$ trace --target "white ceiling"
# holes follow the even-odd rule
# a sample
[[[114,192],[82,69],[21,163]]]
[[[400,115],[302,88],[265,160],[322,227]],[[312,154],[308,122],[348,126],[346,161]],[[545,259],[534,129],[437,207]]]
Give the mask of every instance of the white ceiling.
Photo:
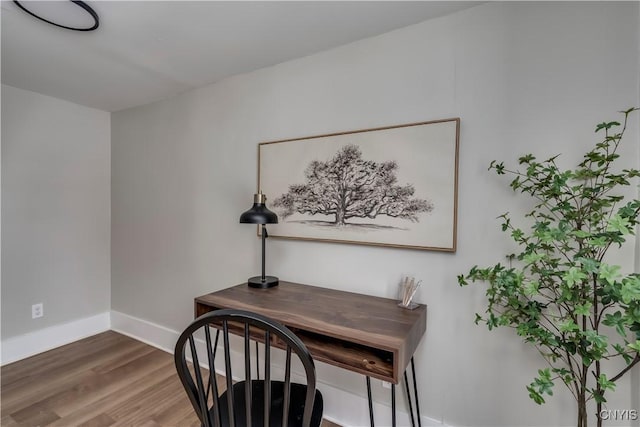
[[[1,23],[2,83],[107,111],[114,111],[155,101],[238,74],[269,66],[474,6],[479,2],[315,1],[255,2],[243,1],[87,1],[100,16],[100,27],[94,32],[76,32],[55,27],[38,20],[20,10],[12,1],[2,0]],[[79,8],[69,2],[55,1],[55,5],[71,17]]]

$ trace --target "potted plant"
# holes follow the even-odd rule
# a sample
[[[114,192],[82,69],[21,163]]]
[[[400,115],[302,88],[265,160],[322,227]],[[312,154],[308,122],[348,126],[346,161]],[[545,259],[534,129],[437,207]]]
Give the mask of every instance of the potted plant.
[[[631,185],[640,174],[638,169],[615,170],[617,151],[625,132],[628,117],[636,108],[621,112],[625,118],[621,123],[614,121],[598,124],[595,132],[603,134],[603,138],[574,169],[560,170],[554,157],[540,162],[530,154],[518,159],[523,170],[510,170],[501,162],[493,161],[489,168],[499,175],[507,174],[513,177],[510,186],[515,191],[532,197],[537,203],[520,221],[530,223],[529,227],[517,225],[508,213],[501,215],[502,228],[518,246],[518,252],[507,256],[513,265],[506,266],[499,263],[485,268],[474,267],[465,275],[458,276],[459,285],[465,286],[472,282],[485,282],[488,305],[484,315],[476,314],[476,324],[485,323],[489,330],[501,326],[513,328],[524,341],[535,346],[548,364],[527,387],[530,397],[538,404],[545,404],[545,395],[552,395],[555,382],[563,382],[577,401],[577,427],[586,427],[590,418],[602,426],[605,395],[614,390],[619,379],[640,362],[640,273],[622,274],[620,266],[612,263],[611,253],[620,247],[634,231],[639,219],[640,199],[625,199],[621,190]],[[624,360],[624,367],[616,372],[607,372],[602,362],[618,358]],[[595,401],[596,415],[588,414],[587,405]]]

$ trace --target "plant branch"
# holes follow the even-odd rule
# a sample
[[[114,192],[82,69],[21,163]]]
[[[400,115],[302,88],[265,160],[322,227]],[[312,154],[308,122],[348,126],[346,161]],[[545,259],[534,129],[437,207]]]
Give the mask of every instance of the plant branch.
[[[610,380],[611,382],[615,382],[620,378],[627,372],[640,362],[640,353],[637,353],[634,359],[629,364]]]

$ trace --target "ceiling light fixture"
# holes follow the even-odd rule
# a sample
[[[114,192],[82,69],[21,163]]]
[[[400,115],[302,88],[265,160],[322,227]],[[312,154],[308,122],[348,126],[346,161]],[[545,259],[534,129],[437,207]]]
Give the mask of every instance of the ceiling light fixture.
[[[96,12],[88,5],[84,1],[74,0],[70,0],[71,2],[85,10],[94,20],[94,24],[89,27],[73,27],[60,24],[44,18],[40,16],[28,9],[22,4],[17,0],[13,0],[16,5],[21,9],[32,16],[38,19],[48,23],[55,26],[70,30],[79,31],[92,31],[98,28],[99,24],[99,18]]]

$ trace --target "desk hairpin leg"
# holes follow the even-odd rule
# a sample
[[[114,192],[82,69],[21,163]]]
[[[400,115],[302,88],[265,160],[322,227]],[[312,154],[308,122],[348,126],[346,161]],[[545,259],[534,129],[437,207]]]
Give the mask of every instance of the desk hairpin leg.
[[[404,378],[406,394],[410,414],[411,422],[412,427],[415,427],[415,423],[412,404],[412,400],[411,398],[408,379],[406,370],[404,373]]]
[[[417,384],[416,378],[414,358],[412,356],[411,361],[411,365],[413,385],[413,389],[415,401],[415,418],[414,415],[413,404],[407,371],[405,370],[404,375],[405,389],[411,421],[411,426],[416,427],[416,419],[419,427],[421,427],[421,418],[419,404]],[[366,377],[369,410],[370,426],[374,427],[374,421],[373,404],[371,390],[371,382],[370,377]],[[392,419],[392,426],[396,427],[396,407],[395,386],[392,382],[391,387]]]
[[[368,400],[369,408],[370,426],[374,427],[374,421],[373,404],[371,392],[371,381],[369,376],[366,377]],[[396,427],[396,409],[395,388],[395,384],[391,383],[392,407],[392,426]]]
[[[421,418],[419,405],[418,392],[417,384],[416,380],[416,376],[414,360],[413,356],[412,355],[411,361],[414,390],[414,394],[416,402],[416,413],[418,421],[418,426],[421,427]]]
[[[391,383],[392,407],[392,427],[396,427],[396,405],[395,388],[395,384]]]
[[[417,386],[415,368],[414,359],[412,356],[411,361],[412,376],[413,384],[414,394],[416,410],[416,417],[419,427],[421,427],[421,418],[419,405],[418,392]],[[405,371],[404,376],[406,396],[408,401],[408,406],[410,414],[412,427],[415,427],[414,413],[412,403],[412,401],[409,383],[406,370]]]
[[[367,376],[366,379],[367,388],[368,400],[369,409],[370,423],[370,427],[374,427],[374,421],[373,406],[371,390],[371,381],[369,376]]]

